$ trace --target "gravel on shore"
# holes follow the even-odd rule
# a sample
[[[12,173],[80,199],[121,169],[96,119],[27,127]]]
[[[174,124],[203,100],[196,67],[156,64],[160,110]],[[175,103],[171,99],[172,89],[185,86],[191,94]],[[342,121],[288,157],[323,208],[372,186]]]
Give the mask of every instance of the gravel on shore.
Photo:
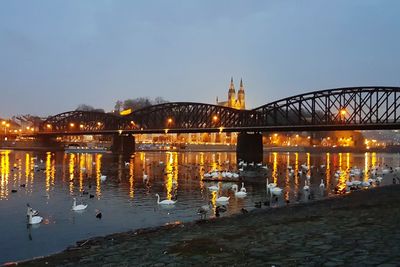
[[[356,191],[346,195],[304,204],[291,205],[281,208],[262,208],[246,214],[183,224],[178,223],[156,228],[120,233],[79,242],[74,246],[60,253],[45,257],[17,263],[23,266],[202,266],[343,266],[400,266],[400,184],[365,190]]]

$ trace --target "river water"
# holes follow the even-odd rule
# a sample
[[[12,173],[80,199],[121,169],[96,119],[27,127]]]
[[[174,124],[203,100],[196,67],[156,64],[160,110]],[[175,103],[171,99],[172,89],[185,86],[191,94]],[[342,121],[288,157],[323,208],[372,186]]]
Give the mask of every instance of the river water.
[[[60,251],[80,240],[102,235],[177,222],[185,222],[199,219],[197,212],[199,207],[211,201],[213,211],[218,204],[215,200],[218,195],[210,191],[208,187],[217,183],[202,181],[204,173],[214,169],[238,171],[236,154],[232,152],[139,152],[127,159],[109,154],[98,154],[51,152],[9,151],[0,151],[0,263],[21,260],[53,253]],[[243,198],[237,198],[231,189],[232,183],[221,182],[218,194],[230,197],[226,212],[220,213],[221,217],[241,212],[242,208],[248,210],[255,209],[255,202],[270,200],[271,208],[298,202],[304,202],[335,195],[335,189],[346,188],[345,183],[348,178],[349,168],[356,166],[366,173],[355,178],[364,182],[370,177],[367,173],[370,166],[382,166],[379,170],[400,166],[400,154],[387,154],[367,153],[363,154],[341,153],[322,153],[316,154],[287,152],[271,153],[264,153],[263,164],[269,166],[267,173],[246,182],[247,196]],[[27,202],[44,218],[40,225],[27,226]],[[266,178],[283,189],[283,195],[276,199],[266,195]],[[177,199],[177,203],[171,207],[164,207],[157,204],[156,193],[163,199]],[[74,196],[81,203],[89,205],[83,212],[71,211]],[[395,173],[383,175],[382,185],[392,184],[392,180],[397,177]],[[311,189],[309,194],[303,190],[307,175],[311,176],[309,184]],[[307,172],[299,173],[302,163],[313,167]],[[320,189],[321,178],[325,185],[324,191]],[[95,218],[98,211],[102,213],[102,219]],[[143,179],[143,172],[149,176],[148,182]],[[342,170],[341,175],[335,175],[336,170]],[[288,170],[287,166],[292,166],[293,174]],[[106,180],[102,182],[101,175],[106,175]],[[215,217],[214,212],[210,212],[209,217]],[[240,189],[242,183],[237,183]]]

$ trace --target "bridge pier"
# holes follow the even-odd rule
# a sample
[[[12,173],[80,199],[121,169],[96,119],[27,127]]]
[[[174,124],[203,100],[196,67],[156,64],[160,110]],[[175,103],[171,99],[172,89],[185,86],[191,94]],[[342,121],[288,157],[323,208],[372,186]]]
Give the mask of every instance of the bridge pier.
[[[263,153],[262,134],[260,133],[252,133],[242,132],[238,134],[237,141],[236,154],[237,152],[237,159],[240,159],[245,161],[246,162],[262,162],[263,158]]]
[[[132,154],[135,150],[135,137],[131,134],[116,134],[113,136],[111,150],[113,153],[126,154]]]

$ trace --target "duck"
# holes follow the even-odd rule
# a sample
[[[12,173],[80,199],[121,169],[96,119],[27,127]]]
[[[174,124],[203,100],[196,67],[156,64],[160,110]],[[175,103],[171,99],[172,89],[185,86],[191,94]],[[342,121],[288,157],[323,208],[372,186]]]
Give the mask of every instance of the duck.
[[[155,194],[157,198],[157,204],[162,205],[173,205],[178,201],[168,200],[168,199],[160,201],[160,197],[158,193],[156,194]]]
[[[81,211],[86,209],[88,205],[84,205],[82,204],[76,205],[76,198],[73,198],[74,202],[73,203],[72,210],[75,211]]]
[[[236,198],[237,197],[244,197],[248,194],[244,191],[238,191],[238,187],[235,183],[233,186],[232,184],[232,190],[234,190]]]
[[[103,218],[102,217],[102,213],[98,210],[96,210],[96,214],[95,217],[99,219]]]
[[[28,214],[28,224],[32,225],[34,224],[38,224],[42,222],[43,218],[44,217],[38,216],[33,216],[33,211],[30,207]]]

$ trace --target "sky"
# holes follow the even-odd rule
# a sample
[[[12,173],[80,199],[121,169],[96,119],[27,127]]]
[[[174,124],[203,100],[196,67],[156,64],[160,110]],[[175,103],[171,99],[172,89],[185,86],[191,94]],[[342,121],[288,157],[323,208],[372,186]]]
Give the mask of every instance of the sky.
[[[159,0],[127,1],[121,0],[41,0],[37,1],[15,0],[1,0],[0,5],[0,117],[24,114],[47,116],[75,109],[80,104],[87,104],[110,111],[117,100],[141,97],[155,98],[159,96],[171,102],[181,101],[210,103],[214,104],[218,95],[220,101],[226,99],[230,78],[233,77],[237,91],[242,77],[245,87],[247,108],[252,108],[289,96],[324,89],[351,86],[381,85],[400,86],[400,0],[294,0],[290,1],[246,0],[241,1],[229,0]]]

